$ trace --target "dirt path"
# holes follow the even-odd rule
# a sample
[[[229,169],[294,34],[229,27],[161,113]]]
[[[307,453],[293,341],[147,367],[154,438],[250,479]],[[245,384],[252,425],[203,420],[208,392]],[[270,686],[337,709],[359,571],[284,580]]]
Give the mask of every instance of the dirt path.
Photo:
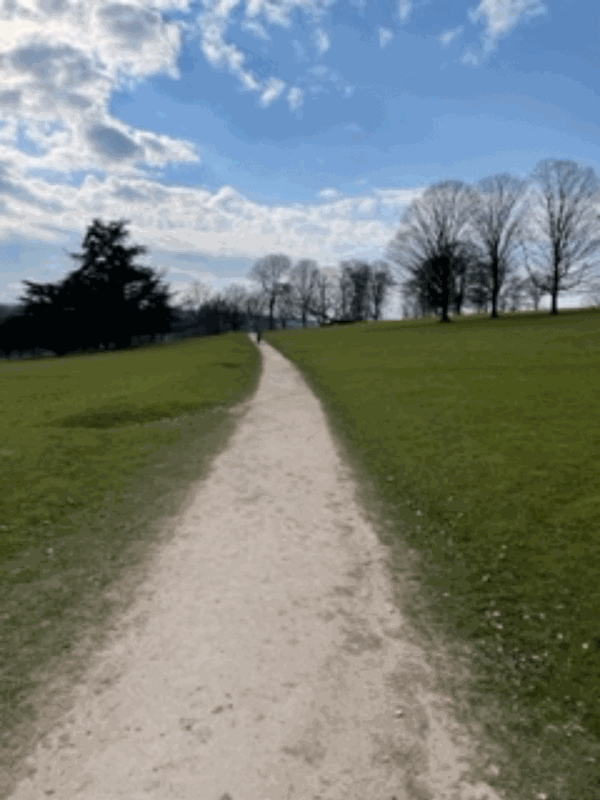
[[[97,655],[94,666],[78,689],[75,705],[54,732],[41,741],[29,762],[29,775],[20,782],[11,800],[118,800],[423,800],[500,800],[490,787],[465,783],[466,765],[448,737],[443,703],[428,690],[429,671],[422,652],[402,638],[406,623],[392,604],[382,547],[355,502],[352,477],[339,458],[320,405],[295,368],[264,341],[262,380],[226,450],[217,457],[209,477],[198,485],[194,502],[180,515],[175,536],[159,552],[149,578],[129,614],[117,624],[109,647]]]

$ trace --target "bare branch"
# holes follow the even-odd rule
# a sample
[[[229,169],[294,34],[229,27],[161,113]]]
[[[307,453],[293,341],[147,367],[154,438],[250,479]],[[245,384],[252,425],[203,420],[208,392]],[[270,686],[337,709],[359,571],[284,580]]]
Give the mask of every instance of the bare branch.
[[[497,316],[497,302],[502,286],[514,263],[513,259],[522,225],[522,217],[526,186],[526,182],[505,173],[485,178],[477,185],[478,201],[471,220],[471,227],[475,240],[483,251],[486,266],[490,274],[492,311],[491,317]]]
[[[538,270],[530,273],[538,286],[551,294],[552,300],[551,313],[557,313],[557,299],[560,292],[572,289],[584,282],[600,262],[600,237],[597,233],[599,189],[598,179],[593,169],[580,167],[575,161],[549,160],[538,162],[532,177],[536,190],[536,204],[529,237],[529,251]]]
[[[442,181],[428,188],[421,197],[411,203],[403,216],[400,229],[388,247],[388,258],[398,266],[401,274],[419,287],[418,292],[432,295],[427,302],[434,301],[434,305],[441,308],[441,321],[449,321],[448,310],[452,297],[456,274],[463,267],[467,230],[475,207],[476,195],[468,185],[460,181]]]
[[[269,323],[270,329],[273,329],[274,308],[277,296],[281,290],[282,277],[290,271],[291,263],[289,257],[283,254],[271,254],[257,260],[248,275],[249,278],[258,282],[261,286],[269,303]]]

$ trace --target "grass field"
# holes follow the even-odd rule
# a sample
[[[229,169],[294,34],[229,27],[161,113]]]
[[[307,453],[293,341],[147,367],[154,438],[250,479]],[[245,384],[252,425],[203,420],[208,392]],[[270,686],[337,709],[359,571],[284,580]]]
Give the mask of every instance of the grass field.
[[[244,332],[116,352],[27,360],[0,361],[0,721],[0,769],[29,738],[42,709],[31,700],[57,670],[75,681],[89,652],[102,641],[102,625],[117,608],[109,590],[124,574],[143,574],[143,566],[166,521],[182,507],[191,484],[206,472],[214,455],[225,445],[236,423],[228,409],[252,395],[259,381],[260,355]],[[120,591],[119,602],[127,603],[127,596]]]
[[[500,774],[494,785],[505,788],[508,797],[554,800],[598,800],[600,793],[600,360],[600,312],[506,315],[496,320],[477,316],[457,318],[449,326],[432,319],[265,333],[265,339],[298,366],[325,407],[334,432],[362,480],[365,502],[389,520],[387,542],[395,553],[398,575],[406,568],[407,552],[418,554],[414,564],[419,588],[404,609],[423,633],[444,641],[472,670],[468,684],[453,687],[455,696],[468,697],[468,707],[476,709],[479,730],[487,730],[502,749],[495,754]]]

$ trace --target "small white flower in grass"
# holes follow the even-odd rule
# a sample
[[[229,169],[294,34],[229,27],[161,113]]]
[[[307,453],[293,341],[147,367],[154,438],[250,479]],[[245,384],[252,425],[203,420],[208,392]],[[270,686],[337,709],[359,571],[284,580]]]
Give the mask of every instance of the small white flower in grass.
[[[583,649],[586,650],[589,648],[589,644],[587,643],[583,643],[582,646]]]
[[[547,800],[547,794],[543,793],[538,793],[536,796],[536,800]]]
[[[563,635],[562,633],[558,633],[557,636],[558,639],[563,639]]]
[[[482,577],[482,582],[485,582],[489,580],[490,576],[491,575],[487,574]]]
[[[422,516],[422,512],[420,511],[416,511],[416,515],[418,516]]]

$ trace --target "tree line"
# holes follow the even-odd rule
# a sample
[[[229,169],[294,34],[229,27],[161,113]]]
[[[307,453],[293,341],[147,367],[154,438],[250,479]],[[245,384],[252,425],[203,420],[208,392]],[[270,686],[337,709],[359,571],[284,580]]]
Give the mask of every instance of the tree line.
[[[422,313],[439,313],[441,322],[450,322],[449,309],[460,315],[464,302],[479,310],[491,310],[492,318],[510,302],[513,307],[519,304],[523,295],[528,295],[537,310],[541,296],[550,295],[550,314],[557,314],[559,293],[590,283],[597,270],[600,245],[598,218],[599,183],[594,169],[581,167],[573,161],[547,159],[539,162],[528,179],[523,180],[506,173],[485,178],[475,186],[459,181],[441,181],[431,186],[405,210],[399,230],[387,249],[387,255],[402,276],[405,295]]]
[[[390,287],[400,286],[403,294],[403,316],[439,315],[442,322],[450,322],[450,313],[461,314],[465,306],[497,316],[500,311],[519,309],[526,296],[537,310],[542,296],[551,295],[551,313],[558,313],[558,295],[593,279],[600,249],[597,225],[598,180],[593,170],[571,161],[544,160],[539,163],[528,180],[522,180],[506,173],[485,178],[474,186],[461,181],[441,181],[427,188],[404,212],[397,233],[387,247],[386,259],[373,263],[360,259],[342,261],[338,267],[320,267],[315,260],[301,259],[294,264],[287,255],[278,252],[257,259],[248,275],[257,288],[251,290],[233,283],[215,295],[203,282],[196,281],[181,301],[175,304],[163,275],[132,262],[148,249],[142,246],[125,247],[127,220],[104,224],[96,218],[87,230],[81,252],[68,254],[82,265],[56,284],[25,281],[26,290],[18,306],[0,306],[0,349],[5,356],[120,349],[150,341],[255,328],[285,328],[292,324],[331,324],[380,319]]]
[[[373,265],[360,261],[343,262],[337,294],[334,270],[320,270],[315,261],[301,260],[294,266],[287,255],[271,254],[256,261],[249,275],[257,287],[254,291],[233,283],[214,296],[207,284],[197,281],[178,304],[172,302],[172,294],[163,281],[164,277],[150,268],[133,264],[135,257],[148,251],[142,246],[125,247],[123,241],[128,235],[125,220],[105,224],[94,218],[83,241],[82,252],[68,254],[82,265],[56,284],[24,281],[25,292],[17,306],[0,306],[0,349],[5,357],[53,353],[60,356],[70,353],[126,348],[151,341],[197,335],[207,335],[260,327],[286,327],[294,321],[306,326],[310,317],[324,324],[380,318],[387,287],[393,283],[385,262]]]

